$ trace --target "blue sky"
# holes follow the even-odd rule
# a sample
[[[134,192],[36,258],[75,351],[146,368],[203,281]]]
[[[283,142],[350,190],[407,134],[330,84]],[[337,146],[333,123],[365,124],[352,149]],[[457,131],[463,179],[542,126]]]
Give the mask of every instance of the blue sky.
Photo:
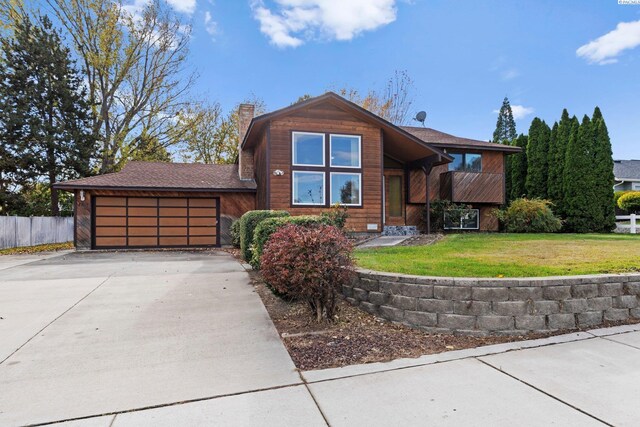
[[[381,88],[395,70],[406,70],[415,82],[415,109],[428,111],[427,126],[458,135],[487,140],[495,128],[496,113],[505,94],[523,116],[517,120],[518,132],[526,132],[533,116],[538,116],[551,123],[559,118],[563,107],[575,115],[591,114],[596,105],[601,107],[608,125],[616,158],[640,158],[640,5],[619,5],[617,0],[535,0],[528,1],[480,0],[251,0],[169,0],[170,4],[193,22],[192,63],[200,75],[197,92],[228,109],[251,94],[263,98],[269,110],[286,106],[303,94],[319,95],[329,88],[348,86],[364,91]]]

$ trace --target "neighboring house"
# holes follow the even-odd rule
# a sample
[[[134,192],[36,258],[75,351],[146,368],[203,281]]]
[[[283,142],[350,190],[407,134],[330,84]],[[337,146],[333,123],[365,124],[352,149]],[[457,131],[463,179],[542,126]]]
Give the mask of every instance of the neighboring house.
[[[58,188],[75,192],[76,246],[82,249],[96,248],[181,247],[217,246],[229,242],[228,230],[232,220],[253,209],[284,209],[295,215],[320,213],[336,202],[349,207],[348,227],[357,232],[379,233],[387,226],[414,226],[419,224],[422,211],[429,202],[441,198],[472,205],[476,210],[463,221],[466,229],[496,230],[498,225],[489,212],[505,202],[504,167],[506,154],[518,152],[519,148],[457,137],[423,127],[398,127],[334,93],[327,94],[254,118],[252,105],[241,105],[239,161],[237,165],[213,165],[131,162],[120,172],[56,184]]]
[[[614,160],[614,176],[615,178],[614,191],[628,191],[632,190],[636,191],[640,191],[640,160]]]

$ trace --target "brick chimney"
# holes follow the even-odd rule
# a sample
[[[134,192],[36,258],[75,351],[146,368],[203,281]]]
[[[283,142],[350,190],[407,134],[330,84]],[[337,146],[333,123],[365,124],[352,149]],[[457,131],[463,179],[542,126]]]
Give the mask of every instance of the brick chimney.
[[[254,116],[255,106],[251,104],[240,104],[239,109],[239,121],[238,125],[239,137],[238,147],[239,171],[239,176],[241,180],[250,180],[254,179],[253,149],[241,149],[241,145],[248,130],[250,123]]]

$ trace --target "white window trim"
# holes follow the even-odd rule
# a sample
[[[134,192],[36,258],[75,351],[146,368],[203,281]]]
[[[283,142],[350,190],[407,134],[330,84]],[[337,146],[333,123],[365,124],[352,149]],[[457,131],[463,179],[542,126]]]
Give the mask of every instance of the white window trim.
[[[479,209],[467,209],[467,211],[476,211],[477,213],[477,225],[476,227],[468,228],[463,228],[462,225],[462,219],[460,222],[460,227],[447,227],[446,224],[446,218],[442,218],[444,219],[444,224],[443,228],[446,230],[479,230],[480,220],[480,216]],[[444,214],[446,215],[446,211]]]
[[[324,171],[304,171],[294,170],[291,177],[292,181],[291,183],[292,185],[291,189],[292,193],[292,205],[313,206],[324,206],[326,197],[326,175]],[[295,176],[298,174],[312,174],[316,175],[321,174],[322,176],[322,184],[323,188],[322,195],[322,201],[319,203],[305,202],[299,203],[295,201]]]
[[[361,169],[362,161],[362,139],[360,135],[338,134],[330,134],[329,138],[330,148],[329,146],[330,167],[342,168]],[[358,166],[351,166],[333,165],[332,160],[332,140],[334,136],[339,137],[357,138],[358,142]]]
[[[305,132],[294,131],[292,134],[291,146],[292,148],[292,157],[291,161],[293,166],[312,167],[325,167],[326,162],[325,155],[326,149],[325,151],[325,146],[326,142],[324,133]],[[296,154],[295,149],[296,146],[295,141],[295,135],[313,135],[322,137],[322,164],[303,164],[295,163]]]
[[[341,206],[352,206],[357,207],[362,206],[362,173],[356,172],[330,172],[330,180],[329,184],[330,196],[330,201],[333,205],[333,179],[332,179],[334,175],[356,175],[359,177],[358,196],[359,203],[356,204],[352,203],[347,204],[338,202]]]

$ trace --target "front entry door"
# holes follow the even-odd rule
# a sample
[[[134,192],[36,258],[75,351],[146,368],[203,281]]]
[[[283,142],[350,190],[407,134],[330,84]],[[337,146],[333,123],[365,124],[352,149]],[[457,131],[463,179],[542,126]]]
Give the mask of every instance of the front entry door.
[[[405,225],[404,205],[404,196],[403,192],[404,186],[404,172],[401,170],[384,170],[385,188],[385,225],[397,226],[401,226]]]

